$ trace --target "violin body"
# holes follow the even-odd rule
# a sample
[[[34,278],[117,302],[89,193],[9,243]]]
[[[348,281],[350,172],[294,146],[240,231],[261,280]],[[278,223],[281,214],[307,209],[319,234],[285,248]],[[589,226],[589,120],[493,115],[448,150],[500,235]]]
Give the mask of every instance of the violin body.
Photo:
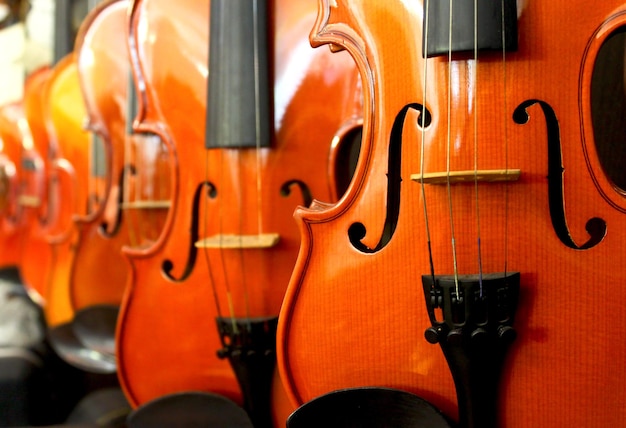
[[[20,248],[24,224],[22,220],[22,211],[18,202],[20,191],[22,144],[23,139],[31,137],[27,122],[25,120],[23,107],[22,103],[12,103],[0,107],[0,140],[1,144],[0,157],[0,207],[1,211],[0,224],[0,267],[18,267],[20,260],[20,251],[15,250]]]
[[[202,330],[200,326],[211,323],[211,300],[203,300],[209,296],[192,276],[181,284],[165,279],[160,264],[172,254],[184,258],[190,236],[191,214],[185,215],[190,200],[181,196],[194,191],[199,179],[191,173],[181,174],[183,160],[185,171],[200,171],[198,153],[202,151],[203,95],[206,91],[205,77],[201,70],[206,70],[207,40],[206,24],[208,5],[194,5],[189,2],[169,6],[164,2],[142,1],[134,3],[131,14],[131,40],[136,40],[136,28],[142,21],[151,35],[170,34],[167,38],[149,38],[136,45],[136,52],[131,49],[131,58],[135,58],[132,71],[139,88],[146,87],[138,92],[139,107],[135,127],[136,132],[157,134],[167,145],[171,155],[169,166],[173,186],[172,206],[163,231],[155,246],[149,249],[124,249],[131,263],[131,277],[120,309],[116,339],[118,376],[130,404],[136,406],[168,393],[186,390],[210,390],[232,398],[239,398],[239,390],[227,362],[218,360],[215,353],[219,343],[213,325]],[[178,155],[173,141],[175,137],[189,143],[185,150]],[[182,35],[174,29],[177,22],[185,22],[192,33]],[[180,45],[186,46],[193,54],[181,55]],[[186,153],[197,155],[190,163],[188,158],[178,159]],[[171,367],[168,371],[154,369],[164,366]],[[194,334],[202,331],[202,340]],[[148,40],[156,40],[160,44],[151,44]]]
[[[2,142],[2,147],[0,159],[0,209],[2,218],[11,218],[11,209],[15,199],[15,195],[18,187],[15,181],[17,177],[17,160],[19,156],[19,145],[15,144],[20,140],[13,137],[13,128],[11,120],[6,115],[7,106],[3,106],[0,111],[0,118],[2,126],[0,129],[0,138]]]
[[[31,137],[23,140],[21,160],[20,195],[17,201],[21,207],[24,230],[20,247],[21,254],[20,261],[20,271],[27,288],[38,295],[37,301],[43,301],[50,286],[51,273],[54,268],[53,253],[51,244],[48,240],[49,226],[54,220],[54,206],[49,205],[49,198],[58,183],[48,180],[51,167],[51,160],[48,155],[49,151],[48,133],[44,117],[44,89],[50,75],[50,69],[46,67],[33,72],[26,81],[23,101],[25,118],[27,121]]]
[[[349,51],[360,71],[364,89],[364,130],[361,154],[351,185],[340,202],[298,209],[295,214],[303,242],[279,318],[278,335],[278,365],[290,397],[298,405],[333,390],[361,386],[389,386],[417,393],[453,418],[459,418],[455,379],[440,346],[428,343],[423,334],[432,327],[422,277],[458,276],[459,281],[519,272],[519,298],[513,324],[517,337],[506,353],[498,380],[495,427],[618,426],[624,419],[626,343],[615,334],[615,316],[625,309],[615,286],[626,279],[619,262],[625,255],[625,201],[618,174],[607,167],[607,156],[620,159],[619,144],[624,134],[601,135],[614,104],[594,113],[598,89],[594,76],[603,71],[622,87],[623,66],[604,70],[599,61],[603,46],[608,46],[626,23],[626,6],[621,0],[604,2],[593,8],[557,2],[518,1],[513,13],[517,27],[517,49],[488,51],[454,53],[424,58],[421,45],[428,35],[423,2],[321,0],[318,20],[312,33],[313,45],[336,44]],[[461,417],[461,426],[478,426]]]
[[[91,161],[92,169],[91,173],[90,200],[97,201],[86,216],[75,217],[79,235],[70,278],[71,299],[75,308],[82,308],[96,304],[120,304],[128,276],[128,264],[121,250],[124,246],[139,245],[131,240],[131,234],[123,204],[126,200],[124,192],[135,166],[129,153],[132,149],[131,135],[127,135],[127,123],[131,119],[127,104],[130,73],[130,63],[126,39],[127,31],[127,2],[115,0],[102,3],[87,15],[81,26],[76,41],[77,65],[81,88],[88,114],[88,128],[104,147],[104,153],[92,152]],[[92,140],[92,144],[98,144],[98,140]],[[105,168],[98,168],[103,163]],[[137,231],[138,236],[144,235]]]
[[[135,406],[161,395],[184,390],[213,391],[241,403],[243,394],[227,359],[219,359],[217,353],[226,346],[217,329],[216,318],[239,321],[277,316],[299,245],[298,231],[291,218],[295,206],[309,203],[307,194],[330,201],[335,193],[329,170],[333,139],[359,121],[352,113],[359,110],[358,75],[348,56],[311,50],[307,37],[315,16],[315,6],[298,2],[269,1],[272,57],[274,110],[270,148],[205,148],[209,5],[191,1],[176,2],[147,0],[135,2],[131,15],[131,43],[137,50],[135,77],[147,90],[141,95],[136,131],[158,133],[172,148],[173,205],[162,237],[148,252],[128,252],[133,269],[132,285],[127,289],[118,324],[118,374],[130,402]],[[293,408],[289,402],[278,403],[283,386],[275,380],[273,398],[279,426]],[[166,38],[151,35],[168,34]]]
[[[82,127],[87,113],[80,90],[78,75],[74,54],[71,53],[59,61],[53,68],[44,90],[44,118],[48,132],[50,146],[48,152],[51,159],[51,167],[48,180],[57,189],[49,194],[48,200],[49,222],[47,240],[52,246],[54,265],[44,297],[46,304],[44,309],[48,324],[52,326],[70,320],[76,308],[70,298],[69,277],[78,237],[73,215],[85,215],[87,208],[88,156],[89,136]]]

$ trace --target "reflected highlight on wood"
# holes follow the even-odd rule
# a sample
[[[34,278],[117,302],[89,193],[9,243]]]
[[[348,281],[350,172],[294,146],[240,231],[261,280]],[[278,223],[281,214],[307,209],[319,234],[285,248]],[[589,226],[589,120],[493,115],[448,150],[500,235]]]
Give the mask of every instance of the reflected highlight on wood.
[[[25,122],[23,106],[19,103],[5,105],[0,107],[0,172],[1,183],[0,206],[1,210],[0,223],[0,266],[4,267],[19,266],[21,252],[15,250],[20,248],[22,236],[25,230],[25,225],[22,214],[22,208],[18,202],[20,191],[22,144],[23,139],[30,137],[24,133],[30,133],[27,125],[19,126],[19,120]]]
[[[514,51],[468,53],[424,59],[421,51],[424,10],[422,1],[320,0],[320,13],[311,37],[315,45],[339,44],[354,57],[364,83],[364,134],[361,155],[351,187],[338,203],[298,209],[295,214],[303,242],[279,318],[278,363],[291,399],[300,404],[337,389],[373,385],[403,389],[419,395],[455,419],[459,405],[451,372],[439,346],[428,343],[423,334],[430,325],[421,276],[458,275],[463,281],[501,272],[520,273],[520,297],[514,324],[518,336],[506,354],[496,396],[496,427],[620,426],[626,415],[624,405],[626,343],[615,334],[615,314],[623,313],[625,305],[614,285],[626,280],[620,261],[626,256],[625,192],[613,184],[600,164],[594,134],[603,122],[592,122],[591,85],[595,61],[602,44],[626,27],[626,8],[621,0],[608,1],[589,9],[582,3],[517,1],[518,50]],[[434,186],[410,182],[410,175],[460,171],[488,171],[517,168],[522,172],[516,181],[483,182],[465,174],[468,182]],[[623,76],[623,68],[595,72]],[[624,63],[622,43],[616,63]]]
[[[100,304],[120,304],[129,276],[128,264],[121,251],[125,245],[149,246],[157,238],[165,216],[162,212],[146,215],[142,212],[130,214],[125,210],[130,206],[142,209],[147,208],[168,208],[167,204],[154,205],[152,201],[132,200],[129,189],[132,185],[133,197],[156,185],[152,181],[139,182],[147,177],[146,170],[155,168],[154,163],[142,160],[143,151],[154,145],[159,149],[159,140],[149,137],[129,135],[129,123],[133,118],[130,103],[130,59],[127,46],[128,21],[126,12],[128,7],[128,1],[111,0],[102,3],[88,14],[79,31],[75,46],[82,94],[86,103],[88,118],[86,127],[92,134],[91,144],[103,144],[104,150],[91,150],[90,193],[97,202],[86,216],[75,217],[79,231],[75,258],[71,272],[70,283],[73,306],[78,309]],[[106,165],[99,178],[97,174],[99,163]],[[137,222],[143,223],[138,228]]]
[[[70,299],[69,276],[74,257],[77,232],[73,219],[73,215],[82,215],[86,212],[88,196],[87,189],[88,165],[86,161],[89,137],[82,127],[87,113],[80,91],[77,69],[74,54],[71,53],[59,61],[52,70],[44,90],[44,116],[49,139],[49,155],[52,161],[49,174],[50,182],[57,187],[49,190],[48,216],[53,216],[49,226],[47,239],[52,245],[54,267],[49,278],[49,285],[45,298],[46,302],[45,313],[48,324],[52,326],[68,321],[73,315],[75,309]]]
[[[137,47],[136,80],[146,85],[141,97],[136,131],[157,132],[172,148],[174,195],[171,214],[162,238],[149,252],[127,251],[133,267],[133,283],[125,295],[118,331],[118,359],[120,380],[133,406],[165,394],[186,390],[214,391],[242,404],[242,393],[228,361],[215,354],[226,347],[228,338],[219,335],[215,318],[230,321],[228,325],[246,325],[246,321],[277,316],[299,246],[299,236],[291,215],[296,206],[310,203],[309,194],[322,200],[333,200],[334,184],[329,181],[331,143],[346,123],[354,123],[361,104],[357,73],[348,56],[333,56],[329,51],[311,50],[307,35],[315,19],[316,7],[313,3],[269,1],[273,101],[270,146],[261,148],[205,147],[209,30],[209,2],[146,0],[134,2],[131,15],[131,47]],[[272,403],[277,427],[282,425],[293,408],[284,395],[280,381],[273,380]]]

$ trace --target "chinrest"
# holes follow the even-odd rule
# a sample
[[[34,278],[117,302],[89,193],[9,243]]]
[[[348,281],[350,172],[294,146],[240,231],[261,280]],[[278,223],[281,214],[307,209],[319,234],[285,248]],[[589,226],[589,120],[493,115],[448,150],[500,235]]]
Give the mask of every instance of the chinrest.
[[[100,352],[86,347],[76,336],[71,321],[51,328],[47,332],[47,338],[50,345],[59,357],[71,365],[87,372],[99,374],[113,374],[116,370],[116,361],[114,356]]]
[[[157,426],[168,428],[178,427],[193,428],[253,428],[252,423],[244,409],[226,397],[217,394],[198,392],[184,392],[163,396],[143,404],[130,413],[127,419],[127,428],[151,428]]]
[[[363,388],[353,388],[334,391],[316,398],[298,408],[287,420],[287,428],[445,428],[454,427],[440,411],[426,401],[411,393],[399,390],[386,388],[365,387]]]
[[[76,313],[72,322],[72,326],[74,333],[80,342],[86,347],[101,353],[115,356],[115,333],[117,318],[119,311],[119,306],[115,305],[100,304],[87,307],[80,310]]]
[[[126,428],[125,420],[131,411],[131,407],[126,398],[122,390],[118,387],[109,387],[96,390],[88,394],[80,400],[67,417],[63,426],[71,427],[78,426],[88,426],[112,428]]]

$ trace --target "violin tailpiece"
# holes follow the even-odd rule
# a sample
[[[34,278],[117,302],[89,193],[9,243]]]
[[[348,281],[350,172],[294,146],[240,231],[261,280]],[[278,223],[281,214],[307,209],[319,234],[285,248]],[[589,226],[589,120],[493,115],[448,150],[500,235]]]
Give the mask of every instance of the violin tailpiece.
[[[460,426],[488,428],[497,426],[497,407],[499,382],[506,352],[516,337],[516,333],[512,326],[519,296],[520,274],[516,273],[497,273],[481,275],[443,276],[423,275],[422,280],[428,314],[432,325],[425,332],[426,340],[433,344],[439,343],[449,366],[455,385],[459,408]]]
[[[273,428],[270,402],[273,378],[276,364],[276,341],[277,317],[261,318],[242,318],[218,317],[216,321],[223,348],[218,351],[218,357],[222,359],[227,358],[234,371],[243,394],[244,402],[244,407],[251,419],[255,428]]]

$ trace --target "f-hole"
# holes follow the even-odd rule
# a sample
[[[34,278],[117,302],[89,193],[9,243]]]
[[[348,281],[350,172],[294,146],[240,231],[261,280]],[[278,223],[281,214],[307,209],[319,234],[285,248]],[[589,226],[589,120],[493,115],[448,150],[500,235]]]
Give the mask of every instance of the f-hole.
[[[100,226],[100,231],[102,235],[108,238],[114,237],[120,230],[123,218],[123,211],[122,207],[124,202],[124,192],[120,190],[124,188],[125,178],[126,174],[135,175],[136,173],[136,168],[132,165],[128,164],[120,172],[118,179],[118,184],[120,191],[118,192],[117,211],[115,221],[111,227],[107,222],[102,222]]]
[[[51,218],[51,213],[55,211],[55,201],[53,196],[55,193],[59,185],[58,177],[54,174],[50,174],[48,180],[48,184],[46,187],[46,198],[45,211],[40,211],[38,217],[38,221],[41,227],[45,227],[49,225]]]
[[[188,278],[194,268],[197,257],[197,248],[195,245],[199,238],[200,204],[201,199],[206,188],[207,195],[213,199],[217,196],[217,191],[215,185],[208,181],[204,181],[197,186],[192,203],[192,213],[190,237],[188,245],[188,254],[186,264],[181,277],[176,277],[171,273],[174,269],[174,263],[168,259],[164,260],[161,267],[163,274],[170,280],[174,282],[181,282]]]
[[[401,176],[401,158],[402,138],[406,116],[410,110],[414,110],[420,113],[418,117],[418,125],[423,128],[428,126],[431,122],[431,113],[423,106],[417,103],[411,103],[402,108],[395,118],[390,134],[387,179],[388,184],[387,189],[386,217],[382,235],[377,244],[373,249],[363,244],[362,239],[367,235],[367,230],[364,224],[359,222],[354,223],[349,227],[348,234],[351,244],[358,250],[364,253],[375,253],[379,251],[387,245],[393,236],[397,225],[400,209],[400,197],[402,177]]]
[[[540,106],[546,120],[547,130],[548,162],[548,191],[549,207],[552,224],[556,234],[563,244],[572,249],[581,250],[592,248],[601,242],[607,231],[606,223],[603,219],[596,217],[589,219],[586,224],[586,230],[590,237],[584,244],[579,245],[572,239],[565,214],[563,189],[563,178],[564,168],[562,163],[560,130],[557,117],[551,106],[543,101],[532,99],[524,102],[517,107],[513,114],[513,119],[517,124],[524,125],[530,120],[528,109],[536,104]]]
[[[281,196],[286,197],[290,196],[292,191],[292,187],[296,186],[300,191],[302,195],[303,201],[303,206],[309,207],[313,201],[313,196],[311,191],[308,185],[304,182],[300,180],[294,179],[286,182],[281,186],[280,191]]]

